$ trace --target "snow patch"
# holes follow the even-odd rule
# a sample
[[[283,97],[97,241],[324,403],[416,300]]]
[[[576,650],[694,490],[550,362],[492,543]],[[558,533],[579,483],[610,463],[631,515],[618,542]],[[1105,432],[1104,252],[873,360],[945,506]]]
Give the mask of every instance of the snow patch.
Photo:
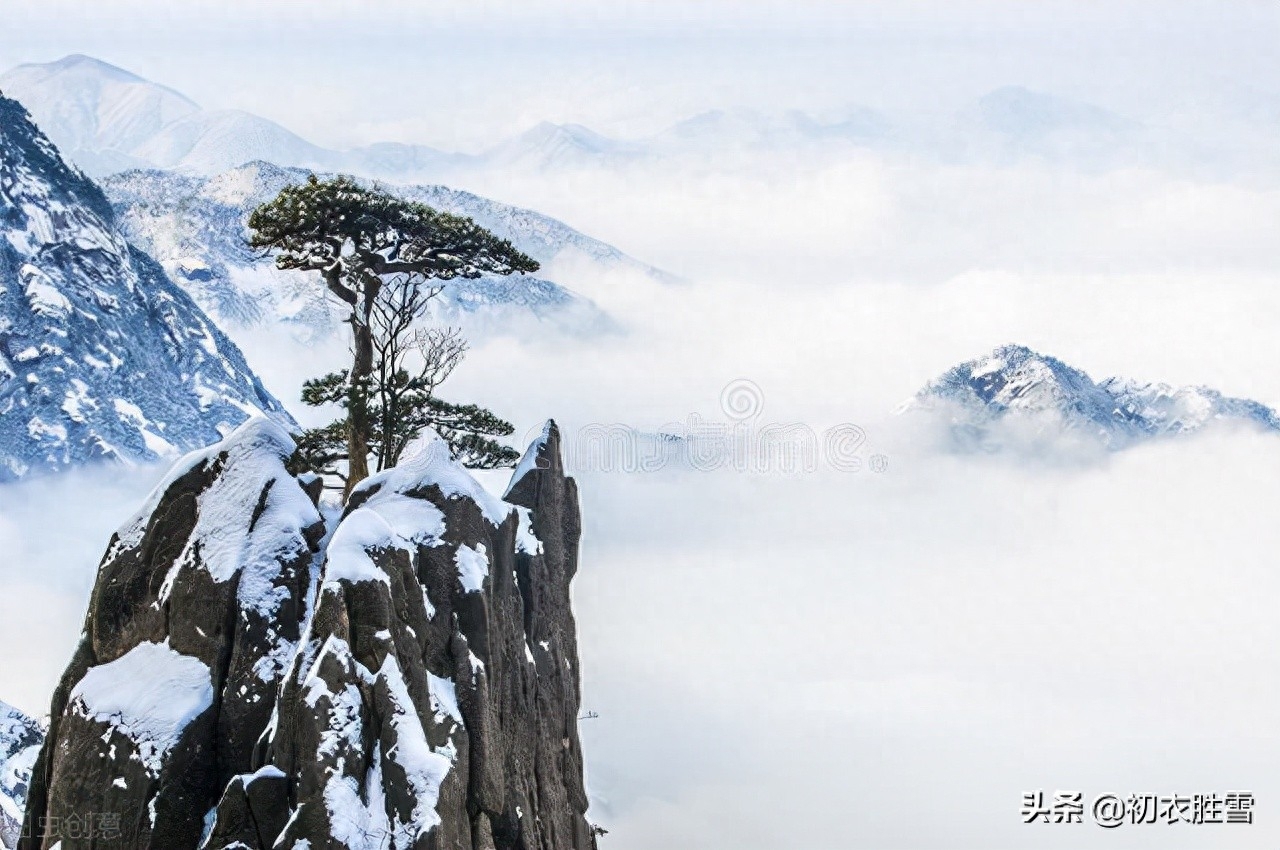
[[[488,522],[496,526],[506,520],[513,507],[490,493],[462,466],[453,459],[448,443],[432,430],[427,429],[407,446],[397,466],[373,476],[361,483],[358,492],[380,485],[379,491],[372,496],[366,504],[371,506],[381,500],[392,498],[392,494],[403,494],[433,486],[437,486],[446,498],[466,498],[475,502]]]
[[[458,703],[455,683],[449,679],[439,677],[427,672],[432,707],[438,718],[442,719],[447,716],[459,723],[463,723],[463,719]]]
[[[135,744],[139,758],[152,777],[158,777],[167,754],[179,743],[185,728],[213,705],[214,696],[210,669],[199,659],[176,652],[165,642],[160,644],[144,642],[117,659],[90,669],[72,691],[70,700],[73,710],[83,717],[106,724],[127,737]]]
[[[370,558],[370,552],[377,549],[393,548],[395,544],[395,535],[390,525],[375,511],[361,507],[342,520],[329,543],[324,574],[325,585],[331,585],[341,581],[356,583],[366,581],[379,581],[390,585],[389,576]]]
[[[513,489],[522,481],[524,477],[538,468],[537,463],[538,457],[549,441],[553,422],[549,419],[544,425],[542,433],[530,443],[512,475],[504,497],[509,496]]]
[[[477,548],[473,548],[466,545],[460,545],[455,556],[455,563],[457,567],[460,582],[467,593],[482,591],[484,580],[489,576],[489,562],[484,544],[477,544]]]
[[[543,554],[543,543],[537,536],[533,529],[532,513],[529,509],[522,507],[517,507],[519,518],[516,540],[516,548],[518,552],[523,552],[532,556],[537,556]]]

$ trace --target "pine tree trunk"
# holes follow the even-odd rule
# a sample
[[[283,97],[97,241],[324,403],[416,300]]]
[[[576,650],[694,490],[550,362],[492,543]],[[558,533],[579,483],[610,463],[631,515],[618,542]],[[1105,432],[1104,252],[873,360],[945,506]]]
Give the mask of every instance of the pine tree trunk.
[[[367,322],[352,320],[354,358],[348,407],[348,443],[349,469],[344,492],[344,502],[356,486],[370,475],[368,462],[370,430],[368,395],[373,366],[373,345],[372,332]]]

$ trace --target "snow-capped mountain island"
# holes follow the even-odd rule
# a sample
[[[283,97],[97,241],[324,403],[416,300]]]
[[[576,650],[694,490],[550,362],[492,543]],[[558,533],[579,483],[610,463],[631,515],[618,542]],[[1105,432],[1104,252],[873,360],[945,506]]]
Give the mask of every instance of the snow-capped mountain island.
[[[32,771],[45,737],[43,729],[38,722],[5,703],[0,701],[0,848],[11,850],[16,846],[21,828]]]
[[[248,367],[240,351],[152,259],[126,241],[107,198],[94,183],[66,162],[16,101],[0,98],[0,482],[92,461],[147,461],[210,444],[252,415],[266,414],[285,422],[293,421]]]
[[[355,490],[342,516],[323,519],[310,490],[284,468],[296,446],[282,427],[258,417],[218,444],[184,458],[110,542],[91,599],[83,637],[54,697],[47,740],[36,763],[27,804],[27,824],[58,823],[82,811],[121,812],[118,846],[159,850],[270,850],[276,848],[531,850],[594,850],[578,730],[581,678],[570,587],[577,570],[581,522],[576,484],[564,474],[558,429],[551,422],[530,448],[501,498],[485,490],[432,433],[408,447],[400,465],[368,479]],[[49,846],[24,838],[20,850]]]
[[[1113,377],[1095,383],[1085,372],[1020,345],[1005,345],[983,357],[960,364],[927,385],[900,409],[905,413],[929,414],[946,422],[949,446],[960,451],[996,452],[1005,449],[1050,453],[1063,448],[1117,451],[1150,440],[1195,433],[1217,422],[1238,422],[1272,432],[1280,432],[1280,418],[1274,410],[1255,401],[1229,397],[1203,386],[1177,387]]]
[[[346,309],[329,299],[315,274],[277,270],[271,257],[248,248],[247,218],[254,208],[274,197],[284,186],[305,181],[310,171],[255,161],[210,178],[161,170],[129,171],[103,180],[127,238],[157,259],[171,276],[230,331],[267,322],[282,322],[300,339],[320,338],[340,328]],[[602,269],[627,268],[662,279],[664,274],[543,214],[440,186],[390,186],[385,188],[410,200],[470,218],[513,244],[544,265],[559,259],[583,259]],[[528,275],[450,280],[436,303],[436,320],[477,326],[530,316],[555,327],[578,332],[606,330],[611,320],[590,300],[546,279]]]

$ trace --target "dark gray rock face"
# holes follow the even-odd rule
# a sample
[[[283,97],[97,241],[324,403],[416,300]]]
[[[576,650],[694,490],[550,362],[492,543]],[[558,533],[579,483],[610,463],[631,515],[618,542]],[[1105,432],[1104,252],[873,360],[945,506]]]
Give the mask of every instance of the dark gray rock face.
[[[561,468],[558,432],[551,423],[521,463],[504,501],[488,493],[450,457],[446,443],[429,434],[409,449],[401,465],[364,482],[325,541],[312,502],[279,463],[289,446],[279,444],[250,466],[259,472],[234,490],[250,524],[208,514],[234,512],[205,493],[235,473],[233,436],[179,475],[109,550],[94,596],[84,643],[54,701],[52,729],[34,783],[28,818],[89,805],[126,812],[133,848],[413,848],[419,850],[582,850],[593,849],[577,726],[581,687],[569,587],[576,570],[580,523],[577,489]],[[164,699],[150,702],[119,677],[140,653],[152,679],[164,680]],[[254,517],[271,520],[275,543],[253,542]],[[229,551],[253,553],[234,575],[222,558]],[[253,621],[249,599],[277,604],[271,615]],[[215,529],[218,538],[195,548],[188,542]],[[94,846],[64,840],[62,850]]]

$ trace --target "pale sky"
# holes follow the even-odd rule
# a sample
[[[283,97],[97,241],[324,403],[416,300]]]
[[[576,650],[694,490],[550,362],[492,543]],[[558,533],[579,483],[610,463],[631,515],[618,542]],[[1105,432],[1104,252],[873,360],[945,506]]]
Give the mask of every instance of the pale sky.
[[[5,29],[18,37],[0,42],[0,68],[84,52],[178,89],[208,108],[241,108],[272,118],[315,142],[335,148],[391,139],[473,150],[544,120],[584,123],[610,135],[642,135],[706,109],[731,107],[833,109],[859,104],[899,110],[948,111],[1000,85],[1017,84],[1092,101],[1141,118],[1202,109],[1205,101],[1232,111],[1280,102],[1280,5],[1262,0],[1217,0],[1213,2],[1050,2],[728,2],[599,4],[566,0],[525,3],[310,2],[73,2],[69,0],[12,0],[5,4]]]

